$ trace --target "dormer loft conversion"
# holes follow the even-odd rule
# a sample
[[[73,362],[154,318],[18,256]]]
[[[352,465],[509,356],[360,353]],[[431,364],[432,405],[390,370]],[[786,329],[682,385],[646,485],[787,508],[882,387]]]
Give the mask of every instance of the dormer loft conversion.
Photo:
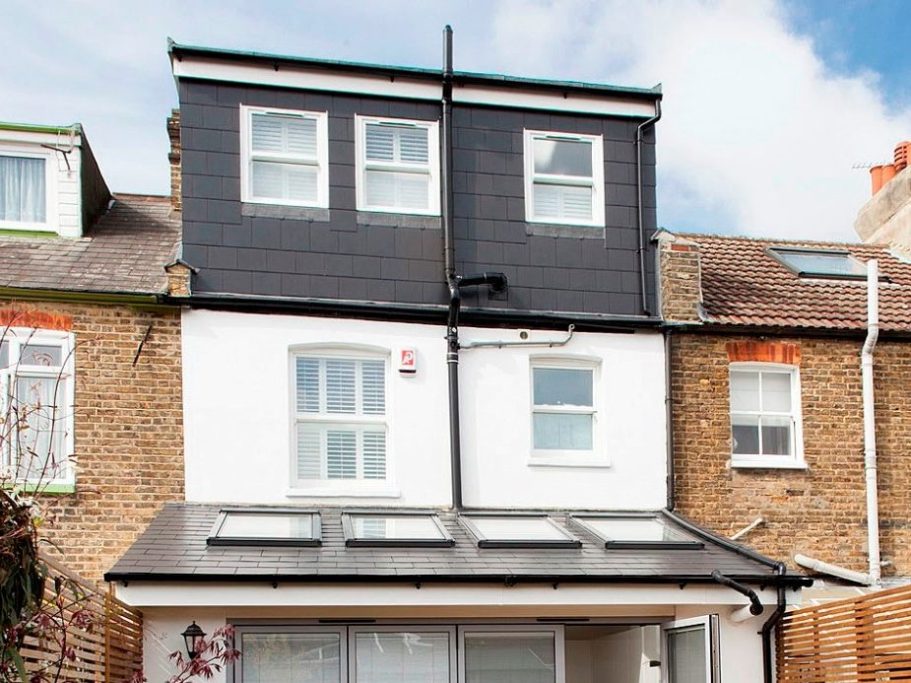
[[[61,127],[6,123],[0,122],[0,231],[12,231],[52,233],[65,237],[81,237],[85,228],[108,204],[110,194],[80,125]]]

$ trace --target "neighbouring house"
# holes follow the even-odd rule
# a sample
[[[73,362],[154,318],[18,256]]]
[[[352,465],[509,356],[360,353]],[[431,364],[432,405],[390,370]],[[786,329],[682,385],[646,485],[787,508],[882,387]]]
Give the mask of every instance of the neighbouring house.
[[[895,146],[893,157],[893,163],[876,165],[871,168],[872,197],[858,212],[854,227],[860,238],[866,243],[887,244],[906,257],[911,253],[911,171],[908,167],[911,156],[911,141],[904,141]]]
[[[673,422],[675,510],[716,532],[735,536],[751,547],[825,579],[830,589],[846,577],[853,586],[869,583],[881,567],[882,582],[907,581],[911,573],[911,474],[905,461],[911,437],[911,366],[908,343],[911,332],[911,264],[882,245],[841,244],[660,232],[662,306],[669,330]],[[878,262],[879,333],[873,351],[874,441],[864,439],[864,396],[860,353],[868,336],[867,261]],[[867,476],[869,451],[876,454],[874,478],[878,484],[878,531],[868,532]],[[821,599],[833,591],[816,592]]]
[[[315,679],[328,683],[531,679],[539,683],[759,680],[770,674],[771,632],[787,601],[797,600],[806,577],[665,510],[669,495],[665,355],[656,284],[655,148],[660,91],[436,70],[346,63],[171,44],[170,54],[179,96],[179,152],[171,156],[182,208],[182,267],[194,275],[181,312],[186,500],[168,504],[106,575],[120,598],[144,611],[145,674],[151,681],[169,675],[168,652],[183,648],[182,634],[192,622],[208,632],[231,623],[242,658],[216,675],[216,682]]]
[[[180,311],[163,303],[169,286],[165,266],[174,261],[180,236],[180,219],[169,198],[109,193],[81,126],[55,127],[1,123],[0,134],[0,438],[4,485],[23,485],[40,493],[42,512],[54,516],[45,526],[50,542],[48,553],[61,555],[67,567],[96,582],[167,500],[183,498],[183,469],[180,337]]]

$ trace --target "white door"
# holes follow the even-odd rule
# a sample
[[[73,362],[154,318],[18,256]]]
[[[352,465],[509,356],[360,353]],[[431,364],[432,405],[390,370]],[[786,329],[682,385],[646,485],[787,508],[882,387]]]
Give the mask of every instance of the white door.
[[[721,683],[718,628],[718,615],[708,616],[669,622],[662,626],[663,656],[662,669],[664,683]]]

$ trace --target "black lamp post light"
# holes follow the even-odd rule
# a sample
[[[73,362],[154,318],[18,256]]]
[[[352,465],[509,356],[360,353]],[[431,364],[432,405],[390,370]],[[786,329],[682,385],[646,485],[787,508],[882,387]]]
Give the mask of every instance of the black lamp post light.
[[[199,648],[206,634],[194,620],[181,635],[183,636],[188,656],[190,660],[194,660],[199,653]]]

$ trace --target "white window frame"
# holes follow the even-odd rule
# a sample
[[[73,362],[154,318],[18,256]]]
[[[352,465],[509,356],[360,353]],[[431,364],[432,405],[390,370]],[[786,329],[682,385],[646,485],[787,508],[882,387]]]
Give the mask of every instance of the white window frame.
[[[481,633],[490,634],[496,637],[505,637],[533,632],[553,634],[555,651],[555,683],[565,683],[566,668],[565,663],[565,645],[564,628],[562,624],[548,625],[533,625],[517,624],[513,625],[474,625],[458,626],[458,683],[466,683],[466,648],[465,635]]]
[[[602,367],[600,359],[570,357],[532,356],[529,360],[529,423],[530,465],[568,467],[606,467],[610,465],[610,460],[604,448],[603,426],[599,418]],[[536,405],[534,393],[534,372],[538,368],[551,369],[588,370],[592,373],[592,407],[556,406]],[[534,417],[536,413],[560,413],[592,415],[592,450],[540,449],[535,447],[534,436]]]
[[[234,634],[234,646],[241,649],[244,634],[288,635],[299,634],[311,634],[336,635],[339,639],[339,662],[340,676],[339,683],[348,683],[349,679],[348,664],[349,660],[348,645],[348,628],[344,626],[337,627],[275,624],[275,625],[261,624],[236,624]],[[231,663],[227,668],[227,680],[233,683],[243,683],[243,662],[241,658]]]
[[[605,227],[604,151],[603,151],[603,135],[590,135],[525,129],[523,134],[524,142],[524,170],[525,214],[526,222],[574,226]],[[535,139],[547,139],[580,142],[590,142],[592,147],[592,177],[590,181],[580,177],[534,173],[534,143]],[[534,184],[536,180],[548,182],[559,185],[568,185],[584,187],[592,187],[592,220],[586,221],[548,217],[537,217],[534,213]]]
[[[52,150],[36,151],[37,145],[17,145],[13,143],[2,142],[0,146],[0,157],[15,157],[37,159],[43,159],[45,163],[45,222],[28,222],[4,220],[0,219],[0,230],[12,230],[50,232],[58,232],[58,218],[55,154]]]
[[[455,625],[437,624],[410,625],[404,624],[402,625],[382,625],[348,626],[348,660],[349,683],[357,683],[357,635],[365,633],[388,633],[447,634],[449,639],[449,683],[457,683],[457,667],[459,663],[456,652],[461,636],[457,637]]]
[[[439,126],[438,121],[355,115],[356,209],[360,211],[415,215],[440,216],[440,189]],[[420,127],[428,130],[428,161],[426,174],[429,175],[429,187],[428,208],[424,210],[411,208],[372,206],[366,202],[366,171],[371,170],[381,170],[401,172],[425,173],[418,165],[393,162],[375,162],[366,160],[366,126],[373,123]]]
[[[292,206],[315,208],[329,208],[328,112],[310,111],[240,105],[240,168],[241,202],[246,203]],[[271,114],[315,118],[317,125],[317,160],[315,164],[296,155],[276,153],[266,154],[252,152],[252,118],[254,114]],[[317,167],[317,202],[307,202],[277,198],[255,197],[252,192],[252,174],[251,169],[253,161],[269,161],[283,163],[293,163]]]
[[[807,465],[804,458],[802,426],[802,406],[799,368],[794,365],[775,363],[753,362],[734,362],[729,364],[729,385],[728,398],[729,402],[728,419],[731,438],[731,467],[775,469],[806,469]],[[730,374],[735,371],[786,374],[790,375],[791,385],[791,413],[771,411],[735,411],[739,415],[747,415],[781,417],[789,417],[792,421],[792,454],[786,455],[734,454],[733,441],[733,418],[735,413],[730,404]]]
[[[57,379],[65,383],[61,393],[64,415],[55,416],[55,420],[63,420],[64,437],[61,461],[55,476],[21,480],[15,479],[17,483],[28,485],[40,484],[42,488],[51,490],[57,486],[69,487],[75,485],[75,471],[71,457],[74,452],[75,394],[74,337],[70,332],[16,327],[0,328],[0,342],[8,344],[8,367],[0,370],[0,417],[5,419],[9,408],[7,401],[13,389],[11,384],[19,378],[30,377]],[[50,367],[19,364],[21,348],[27,345],[60,347],[62,365]],[[0,464],[15,473],[18,467],[18,461],[11,442],[16,438],[10,427],[3,425],[6,443],[0,449]]]
[[[289,355],[289,450],[290,456],[288,497],[400,497],[400,492],[395,486],[394,460],[391,446],[393,442],[392,400],[390,362],[390,350],[378,347],[359,345],[305,345],[292,346]],[[383,415],[337,414],[304,416],[297,411],[296,376],[296,360],[301,357],[383,361],[385,382],[385,411]],[[298,477],[297,427],[301,422],[322,425],[384,425],[386,438],[385,468],[386,479],[302,479]]]
[[[661,625],[661,683],[676,683],[670,679],[669,662],[668,632],[683,629],[689,629],[700,626],[704,629],[706,648],[705,656],[707,677],[706,683],[720,683],[721,677],[720,650],[721,650],[719,617],[715,614],[666,622]]]

